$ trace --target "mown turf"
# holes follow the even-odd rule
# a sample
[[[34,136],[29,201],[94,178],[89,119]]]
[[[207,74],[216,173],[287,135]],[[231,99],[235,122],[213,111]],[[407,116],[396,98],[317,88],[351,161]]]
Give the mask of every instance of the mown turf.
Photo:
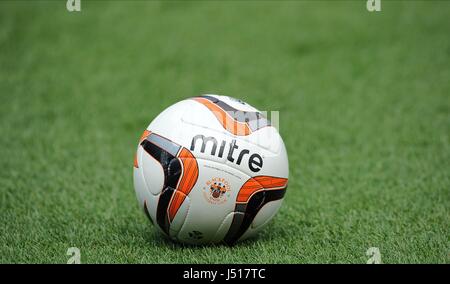
[[[449,263],[450,151],[450,1],[383,1],[382,13],[367,13],[364,1],[232,1],[226,2],[82,1],[82,12],[77,14],[65,11],[65,1],[0,1],[0,263],[65,263],[67,247],[80,247],[82,263],[366,263],[368,247],[379,247],[383,263]],[[290,180],[285,202],[276,218],[258,238],[232,247],[184,247],[165,240],[150,225],[138,207],[132,183],[132,162],[137,140],[145,127],[164,108],[182,99],[204,93],[217,93],[238,97],[263,110],[280,110],[281,130],[288,150],[290,162]]]

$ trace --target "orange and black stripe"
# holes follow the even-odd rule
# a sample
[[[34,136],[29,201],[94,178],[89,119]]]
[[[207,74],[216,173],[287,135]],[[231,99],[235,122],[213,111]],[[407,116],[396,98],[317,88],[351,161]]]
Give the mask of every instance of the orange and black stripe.
[[[141,144],[143,140],[144,140],[149,136],[151,132],[148,130],[144,130],[144,131],[139,140],[139,144]],[[138,165],[137,154],[136,152],[134,159],[134,167],[136,168],[140,167]]]
[[[235,135],[240,136],[246,136],[259,129],[263,127],[270,126],[270,121],[265,118],[260,112],[248,112],[239,110],[231,106],[226,103],[215,97],[209,96],[199,96],[192,99],[202,104],[206,107],[212,112],[223,127],[229,132]]]
[[[233,244],[247,231],[260,209],[266,204],[272,201],[278,200],[284,197],[287,187],[288,179],[284,178],[268,176],[258,176],[248,179],[241,188],[237,196],[235,209],[232,223],[223,241],[228,244]]]
[[[156,218],[156,223],[160,226],[162,230],[168,234],[170,225],[183,202],[196,183],[198,176],[198,166],[195,158],[190,151],[168,139],[154,133],[149,133],[140,143],[144,150],[161,164],[164,171],[164,181],[163,188],[160,194],[157,207]],[[147,210],[147,203],[144,208]]]
[[[198,178],[198,167],[197,162],[195,158],[191,152],[185,148],[182,148],[177,158],[181,161],[183,168],[183,173],[179,182],[177,188],[170,204],[168,214],[170,222],[173,220],[178,210],[181,206],[187,195],[189,194]]]

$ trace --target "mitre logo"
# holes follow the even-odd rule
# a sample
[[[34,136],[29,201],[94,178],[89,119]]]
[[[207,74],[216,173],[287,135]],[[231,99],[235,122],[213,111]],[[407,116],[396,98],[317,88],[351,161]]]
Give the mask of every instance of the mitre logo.
[[[230,196],[230,187],[228,181],[223,178],[215,177],[206,182],[204,187],[203,188],[203,195],[207,202],[211,203],[212,204],[222,204],[226,202]]]
[[[237,142],[234,138],[228,145],[228,151],[225,153],[227,160],[238,165],[240,165],[244,157],[247,155],[248,159],[248,165],[249,169],[253,172],[259,172],[263,165],[263,159],[259,154],[255,153],[250,153],[250,150],[244,148],[240,148],[237,144]],[[208,145],[210,148],[210,155],[215,156],[216,154],[219,158],[223,157],[225,149],[227,148],[227,141],[223,140],[220,144],[219,150],[218,147],[218,143],[217,139],[211,136],[206,138],[204,135],[198,134],[192,138],[190,150],[195,152],[197,143],[198,139],[201,141],[200,152],[204,154]]]

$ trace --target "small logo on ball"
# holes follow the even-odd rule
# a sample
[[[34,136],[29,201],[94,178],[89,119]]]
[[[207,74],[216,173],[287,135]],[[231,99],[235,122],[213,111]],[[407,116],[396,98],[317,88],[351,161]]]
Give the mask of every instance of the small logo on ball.
[[[230,187],[228,181],[223,178],[215,177],[210,180],[208,180],[203,188],[203,195],[206,201],[212,204],[222,204],[226,202],[230,195],[229,192],[230,191]]]

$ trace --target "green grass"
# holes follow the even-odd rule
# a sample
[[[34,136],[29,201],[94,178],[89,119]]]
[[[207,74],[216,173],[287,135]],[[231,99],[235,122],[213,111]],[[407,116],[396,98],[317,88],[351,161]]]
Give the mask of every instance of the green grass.
[[[67,247],[80,247],[82,263],[365,263],[368,258],[365,254],[368,247],[379,247],[383,263],[450,263],[450,219],[450,1],[383,1],[382,13],[367,13],[364,1],[241,1],[220,2],[82,1],[82,12],[77,14],[65,11],[65,1],[0,1],[0,263],[65,263]],[[156,233],[138,207],[132,183],[132,163],[137,141],[142,131],[157,114],[172,103],[203,93],[216,93],[238,97],[263,110],[280,110],[280,129],[288,150],[290,162],[290,185],[282,208],[272,223],[255,239],[231,247],[185,247],[172,243]]]

